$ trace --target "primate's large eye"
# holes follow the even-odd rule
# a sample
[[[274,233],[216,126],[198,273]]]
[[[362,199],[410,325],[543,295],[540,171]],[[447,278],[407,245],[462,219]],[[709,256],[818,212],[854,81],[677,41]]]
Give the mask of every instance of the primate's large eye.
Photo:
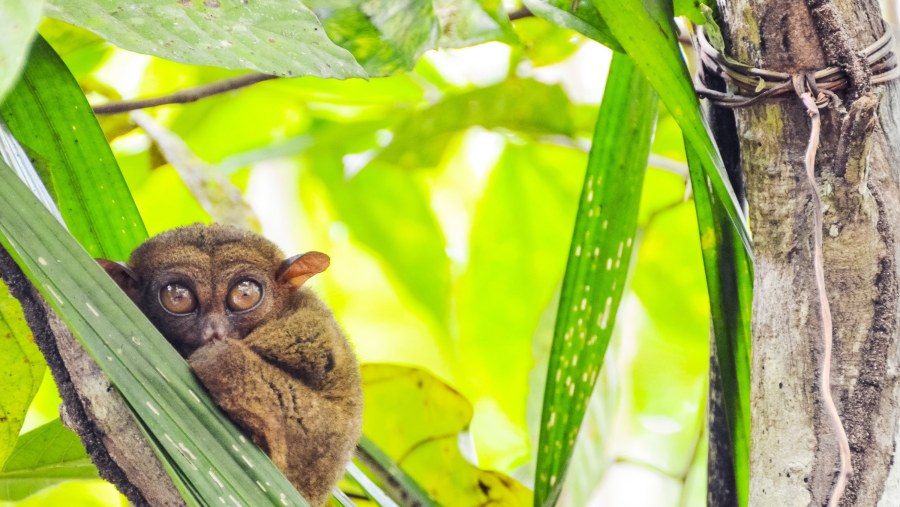
[[[159,299],[162,306],[171,313],[178,315],[182,315],[190,313],[197,307],[196,298],[189,288],[177,283],[171,283],[166,285],[160,290]]]
[[[226,303],[229,309],[238,312],[249,310],[256,306],[262,300],[262,288],[259,283],[252,280],[242,280],[233,286],[230,290],[226,299]]]

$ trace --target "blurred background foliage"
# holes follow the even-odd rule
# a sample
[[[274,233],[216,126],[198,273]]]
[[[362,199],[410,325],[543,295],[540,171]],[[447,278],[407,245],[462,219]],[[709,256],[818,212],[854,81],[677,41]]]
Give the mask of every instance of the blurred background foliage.
[[[123,114],[99,117],[150,234],[199,221],[222,220],[222,201],[237,193],[247,205],[242,219],[292,254],[314,249],[329,253],[333,267],[313,281],[315,290],[332,306],[363,362],[366,381],[366,433],[422,484],[453,491],[461,505],[470,505],[454,485],[471,483],[472,474],[487,474],[506,488],[505,504],[529,504],[546,368],[558,299],[591,137],[611,52],[594,41],[535,17],[515,20],[505,40],[461,49],[426,52],[411,72],[383,78],[336,80],[309,77],[270,81],[189,104],[158,107],[137,115]],[[705,408],[708,362],[709,308],[681,134],[668,112],[661,110],[644,185],[632,269],[606,360],[581,432],[560,505],[671,506],[705,505],[706,459]],[[62,57],[92,102],[165,94],[239,74],[218,68],[185,65],[116,48],[91,33],[59,21],[45,19],[39,31]],[[111,486],[97,480],[60,484],[12,505],[126,505]],[[59,398],[47,373],[22,427],[23,433],[58,418]]]

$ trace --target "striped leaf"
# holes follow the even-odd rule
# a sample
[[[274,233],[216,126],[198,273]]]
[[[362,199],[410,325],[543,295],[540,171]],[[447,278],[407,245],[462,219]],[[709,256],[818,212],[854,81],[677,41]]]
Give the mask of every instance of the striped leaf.
[[[62,61],[44,39],[38,37],[34,43],[28,63],[20,80],[0,107],[0,117],[23,148],[54,198],[71,233],[93,256],[125,261],[130,252],[147,237],[146,230],[116,161],[82,91]]]
[[[247,505],[306,505],[305,501],[259,449],[247,440],[214,405],[182,359],[119,288],[34,196],[5,163],[0,163],[0,241],[51,306],[63,320],[132,408],[138,422],[163,451],[161,458],[173,471],[173,479],[190,505],[209,505],[232,499]]]
[[[562,289],[548,369],[541,421],[534,506],[553,506],[559,497],[574,444],[610,338],[628,270],[636,227],[640,194],[657,113],[658,101],[655,92],[627,56],[617,52],[613,58],[597,122]]]

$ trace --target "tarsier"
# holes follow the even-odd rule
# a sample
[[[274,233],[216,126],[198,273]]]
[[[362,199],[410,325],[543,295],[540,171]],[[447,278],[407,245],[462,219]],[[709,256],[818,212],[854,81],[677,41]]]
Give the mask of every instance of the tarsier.
[[[209,393],[226,414],[247,433],[313,506],[323,504],[348,463],[361,431],[362,393],[359,369],[355,354],[328,307],[306,288],[300,288],[307,279],[327,268],[330,260],[324,253],[312,252],[286,259],[276,245],[255,234],[229,226],[196,224],[159,234],[142,244],[132,254],[127,265],[104,260],[98,261],[188,362]]]

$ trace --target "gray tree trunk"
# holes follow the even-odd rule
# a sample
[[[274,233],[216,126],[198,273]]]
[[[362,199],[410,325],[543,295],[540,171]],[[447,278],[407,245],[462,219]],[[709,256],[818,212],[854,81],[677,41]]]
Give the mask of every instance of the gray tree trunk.
[[[125,401],[111,385],[105,375],[77,341],[66,326],[46,303],[6,250],[0,247],[0,278],[9,287],[11,294],[19,300],[35,341],[45,358],[64,403],[61,409],[61,417],[65,425],[77,433],[102,477],[112,483],[136,506],[180,507],[186,504],[146,441]]]
[[[834,318],[834,342],[831,390],[851,445],[853,472],[841,506],[900,506],[900,460],[893,459],[900,439],[900,381],[898,265],[898,232],[900,225],[900,91],[897,82],[869,87],[864,79],[854,78],[852,90],[839,92],[843,105],[822,110],[822,137],[816,163],[818,189],[823,200],[826,291]],[[754,245],[755,271],[752,335],[750,506],[826,506],[839,469],[837,441],[823,409],[819,388],[822,355],[821,320],[813,269],[813,208],[802,162],[810,131],[810,120],[796,97],[789,97],[739,110],[735,114]],[[718,0],[727,53],[735,59],[761,68],[790,72],[821,69],[829,65],[853,67],[857,52],[882,36],[881,14],[876,0]]]

